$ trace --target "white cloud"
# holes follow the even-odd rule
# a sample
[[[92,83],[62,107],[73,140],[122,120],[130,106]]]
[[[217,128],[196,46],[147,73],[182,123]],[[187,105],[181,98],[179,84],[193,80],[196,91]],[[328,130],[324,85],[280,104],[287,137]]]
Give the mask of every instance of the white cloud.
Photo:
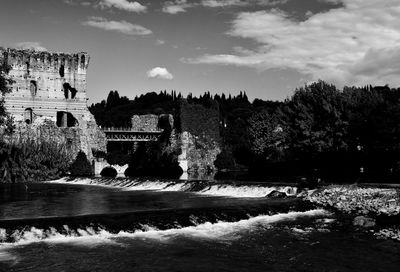
[[[148,7],[144,6],[138,2],[137,1],[131,2],[127,0],[101,0],[99,3],[100,7],[105,8],[115,8],[126,11],[139,13],[142,12],[146,12],[147,8]]]
[[[173,14],[182,13],[187,11],[187,9],[199,6],[209,8],[217,8],[237,6],[249,6],[253,5],[264,6],[272,6],[285,3],[289,0],[202,0],[198,2],[190,2],[190,3],[186,0],[176,0],[174,1],[166,1],[164,5],[162,10],[166,13]]]
[[[156,67],[148,71],[147,72],[147,76],[150,78],[155,78],[171,80],[175,77],[165,68],[161,67]]]
[[[47,48],[43,47],[39,42],[19,42],[21,43],[16,43],[15,46],[20,49],[32,50],[39,51],[48,51]]]
[[[201,5],[205,7],[215,8],[219,7],[240,6],[272,6],[286,3],[289,0],[201,0]]]
[[[156,45],[164,45],[166,42],[164,40],[158,39],[156,41]]]
[[[176,14],[186,12],[186,8],[187,9],[192,7],[196,4],[192,3],[188,3],[187,0],[177,0],[173,1],[167,1],[165,2],[163,7],[162,10],[164,13],[172,14]]]
[[[239,6],[248,5],[249,3],[249,1],[236,0],[202,0],[202,5],[206,7],[216,7],[235,6]]]
[[[128,35],[147,35],[152,34],[152,31],[142,26],[138,25],[132,24],[126,21],[116,21],[108,20],[104,18],[100,17],[89,17],[87,21],[83,22],[82,21],[82,25],[90,26],[98,28],[109,31],[115,31]]]
[[[228,34],[232,36],[250,39],[256,41],[258,45],[255,50],[237,50],[218,55],[204,55],[196,59],[185,60],[194,63],[201,63],[231,65],[253,67],[261,69],[294,69],[305,75],[311,80],[324,79],[340,85],[385,84],[400,85],[400,0],[342,0],[342,6],[323,13],[313,14],[306,20],[301,22],[293,20],[286,14],[278,10],[250,12],[243,12],[237,15]],[[331,2],[335,0],[324,0]]]

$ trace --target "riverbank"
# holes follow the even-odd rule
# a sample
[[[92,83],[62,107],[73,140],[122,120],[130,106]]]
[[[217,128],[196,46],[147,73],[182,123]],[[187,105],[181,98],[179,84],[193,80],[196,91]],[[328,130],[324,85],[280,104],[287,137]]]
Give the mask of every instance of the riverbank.
[[[371,188],[354,185],[331,185],[315,190],[311,190],[306,194],[302,195],[303,199],[310,201],[310,202],[348,214],[354,215],[353,225],[359,227],[367,229],[380,238],[390,238],[400,241],[400,223],[398,219],[400,218],[400,188]]]

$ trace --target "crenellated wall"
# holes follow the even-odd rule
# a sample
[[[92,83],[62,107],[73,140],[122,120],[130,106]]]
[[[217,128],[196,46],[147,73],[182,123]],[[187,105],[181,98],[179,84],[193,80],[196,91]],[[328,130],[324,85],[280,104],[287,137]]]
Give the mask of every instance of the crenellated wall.
[[[77,90],[76,100],[81,101],[86,103],[86,74],[89,63],[89,57],[87,53],[68,54],[64,53],[58,53],[40,52],[28,50],[6,49],[0,47],[0,54],[5,62],[13,68],[8,75],[14,80],[12,97],[25,98],[48,99],[65,99],[63,86],[65,82]],[[32,92],[32,81],[36,81],[35,93]]]

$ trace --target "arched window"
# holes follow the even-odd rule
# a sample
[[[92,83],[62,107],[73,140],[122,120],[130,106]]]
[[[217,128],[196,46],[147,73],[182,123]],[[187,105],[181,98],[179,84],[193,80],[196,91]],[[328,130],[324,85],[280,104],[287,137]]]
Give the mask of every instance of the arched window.
[[[85,55],[82,55],[81,58],[81,68],[84,69],[85,69],[85,64],[86,60],[85,59]]]
[[[31,124],[33,121],[33,110],[30,108],[26,108],[24,112],[24,119],[27,124]]]
[[[30,83],[30,90],[32,97],[36,96],[37,92],[37,82],[35,80],[31,80]]]

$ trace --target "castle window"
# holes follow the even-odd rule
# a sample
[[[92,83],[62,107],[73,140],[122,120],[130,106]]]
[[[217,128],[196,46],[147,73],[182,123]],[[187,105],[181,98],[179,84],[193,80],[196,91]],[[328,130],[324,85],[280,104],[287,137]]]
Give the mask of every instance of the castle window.
[[[64,75],[64,71],[65,69],[64,65],[61,65],[59,71],[60,78],[61,76],[63,79]]]
[[[26,75],[29,75],[30,73],[30,69],[29,71],[30,67],[30,63],[28,60],[26,63]]]
[[[68,84],[67,82],[63,84],[63,88],[65,99],[68,99],[69,97],[69,91],[71,87],[69,83]]]
[[[83,70],[85,67],[85,55],[82,55],[81,60],[81,64]]]
[[[77,120],[70,112],[59,111],[58,113],[57,111],[57,121],[56,123],[58,127],[75,127],[78,125],[78,121]]]
[[[24,119],[27,124],[31,124],[33,120],[33,110],[30,108],[26,108],[24,112]]]
[[[30,90],[32,97],[36,96],[37,92],[37,82],[35,80],[31,80],[30,83]]]

